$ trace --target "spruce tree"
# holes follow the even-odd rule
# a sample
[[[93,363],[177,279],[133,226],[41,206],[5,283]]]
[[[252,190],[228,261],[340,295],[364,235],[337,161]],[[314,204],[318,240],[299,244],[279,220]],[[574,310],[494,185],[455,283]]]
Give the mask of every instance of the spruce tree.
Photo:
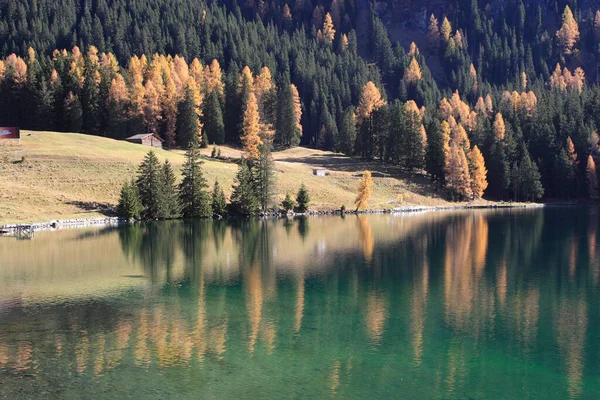
[[[143,209],[135,182],[133,179],[129,182],[125,182],[121,189],[119,201],[117,209],[117,213],[119,217],[129,219],[139,219]]]
[[[282,208],[287,212],[291,211],[293,209],[294,205],[295,204],[290,195],[288,191],[285,198],[282,202]]]
[[[179,201],[181,212],[184,218],[204,217],[208,217],[212,216],[209,194],[206,190],[208,186],[202,172],[199,147],[197,140],[192,140],[186,154],[186,160],[182,168],[182,180],[178,186]]]
[[[178,195],[178,189],[176,183],[176,178],[172,167],[169,161],[165,160],[163,167],[163,192],[165,208],[165,218],[175,218],[179,217],[180,213],[180,207]]]
[[[207,139],[208,143],[219,144],[223,144],[225,141],[225,129],[221,107],[219,100],[219,96],[217,91],[213,91],[204,98],[202,105],[202,111],[203,132]]]
[[[212,207],[212,211],[215,216],[227,216],[227,207],[226,198],[224,193],[218,181],[215,181],[212,194],[212,201],[211,205]]]
[[[308,211],[310,200],[310,196],[308,191],[305,185],[303,184],[302,184],[298,191],[297,195],[296,196],[296,203],[297,201],[296,211],[299,213],[304,213]]]
[[[142,217],[145,219],[162,219],[168,217],[168,210],[166,206],[164,184],[165,180],[164,178],[163,169],[160,164],[156,155],[153,151],[149,151],[138,168],[138,175],[136,183],[143,208]]]
[[[544,193],[544,190],[541,184],[540,178],[541,178],[539,170],[536,164],[531,159],[526,149],[524,148],[521,160],[519,164],[520,184],[520,192],[523,199],[527,201],[531,201],[536,200],[542,197]]]
[[[256,214],[259,210],[259,202],[256,194],[256,190],[252,173],[250,167],[246,161],[242,161],[240,165],[236,176],[230,203],[230,213],[234,215],[245,216],[250,216]]]
[[[253,162],[253,170],[256,192],[260,207],[262,211],[266,211],[272,205],[276,187],[275,168],[271,150],[271,140],[266,138],[263,134],[263,144],[259,146],[259,158]]]
[[[177,122],[176,131],[177,143],[181,146],[188,148],[192,141],[199,136],[200,131],[199,126],[199,122],[195,107],[194,95],[191,87],[187,85],[185,92],[185,98],[178,104]],[[206,145],[206,135],[203,135],[203,144]]]
[[[336,151],[341,152],[347,155],[353,155],[354,151],[354,144],[356,140],[356,126],[354,116],[355,111],[353,107],[348,107],[344,112],[339,126],[339,130],[338,139],[336,142]]]
[[[278,93],[278,109],[276,121],[276,130],[275,143],[281,146],[288,147],[297,146],[300,141],[300,137],[301,133],[296,122],[296,109],[294,103],[294,95],[293,90],[289,84],[285,84],[280,89]]]
[[[426,170],[432,181],[444,182],[444,176],[445,156],[443,146],[441,127],[437,121],[435,121],[429,125],[428,134],[428,144],[425,159]]]

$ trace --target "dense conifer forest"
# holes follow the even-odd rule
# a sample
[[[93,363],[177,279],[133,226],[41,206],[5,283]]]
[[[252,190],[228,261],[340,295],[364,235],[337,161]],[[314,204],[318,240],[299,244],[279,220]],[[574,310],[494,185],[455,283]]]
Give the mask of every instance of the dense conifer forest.
[[[597,83],[600,58],[600,6],[593,2],[513,0],[502,2],[469,0],[449,1],[442,14],[439,9],[413,14],[421,40],[404,47],[391,41],[387,28],[394,23],[385,18],[397,1],[370,3],[360,0],[219,1],[171,0],[12,0],[0,2],[0,125],[46,130],[71,131],[120,138],[147,131],[163,137],[168,146],[187,148],[199,138],[203,146],[226,143],[241,146],[253,166],[270,162],[270,149],[306,145],[396,165],[408,171],[425,172],[456,199],[486,198],[516,200],[599,198],[596,163],[600,161],[600,88]],[[257,207],[264,209],[266,199],[257,198]]]

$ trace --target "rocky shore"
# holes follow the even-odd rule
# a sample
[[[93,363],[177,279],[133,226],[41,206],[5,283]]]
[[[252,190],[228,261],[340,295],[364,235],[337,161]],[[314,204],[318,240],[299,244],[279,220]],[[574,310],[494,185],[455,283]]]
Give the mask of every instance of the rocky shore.
[[[306,213],[280,212],[262,213],[257,216],[260,218],[277,218],[307,216],[342,215],[361,214],[392,214],[454,210],[485,209],[518,208],[535,208],[544,207],[544,204],[534,203],[492,203],[494,204],[476,205],[471,205],[467,204],[448,206],[405,206],[387,209],[355,210],[332,210],[310,211]],[[67,228],[81,228],[93,226],[116,226],[129,223],[130,221],[126,219],[115,217],[98,218],[59,220],[28,224],[12,224],[0,226],[0,234],[9,234],[25,228],[36,231],[43,230],[49,230]]]

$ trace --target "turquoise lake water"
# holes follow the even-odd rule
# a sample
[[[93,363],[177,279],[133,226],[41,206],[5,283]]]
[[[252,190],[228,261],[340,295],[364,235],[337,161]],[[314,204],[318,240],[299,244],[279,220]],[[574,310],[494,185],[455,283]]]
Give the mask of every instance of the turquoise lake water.
[[[394,215],[311,217],[307,219],[185,222],[171,221],[107,228],[68,229],[52,232],[37,232],[33,240],[0,237],[0,398],[115,399],[252,399],[325,398],[354,399],[600,399],[600,208],[551,207],[533,210],[486,210]]]

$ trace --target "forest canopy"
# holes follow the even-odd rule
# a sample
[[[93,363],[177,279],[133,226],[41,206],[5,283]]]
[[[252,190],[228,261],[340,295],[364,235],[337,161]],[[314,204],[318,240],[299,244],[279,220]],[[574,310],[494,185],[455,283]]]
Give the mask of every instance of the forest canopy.
[[[494,2],[460,1],[448,7],[445,14],[427,12],[424,20],[413,23],[423,27],[418,43],[394,44],[382,19],[390,9],[376,12],[350,0],[245,2],[180,0],[176,3],[165,0],[131,2],[123,0],[74,1],[17,0],[0,3],[0,124],[35,129],[82,132],[119,138],[145,131],[161,136],[169,146],[185,147],[198,136],[204,145],[227,143],[240,146],[248,141],[247,113],[254,113],[253,129],[259,136],[272,130],[274,146],[308,145],[368,159],[377,159],[414,172],[424,171],[434,180],[446,186],[455,198],[476,198],[484,195],[499,199],[534,200],[543,196],[553,198],[597,197],[598,129],[600,125],[600,89],[596,82],[600,50],[600,10],[583,9],[574,1],[545,2],[512,0],[498,4]]]

